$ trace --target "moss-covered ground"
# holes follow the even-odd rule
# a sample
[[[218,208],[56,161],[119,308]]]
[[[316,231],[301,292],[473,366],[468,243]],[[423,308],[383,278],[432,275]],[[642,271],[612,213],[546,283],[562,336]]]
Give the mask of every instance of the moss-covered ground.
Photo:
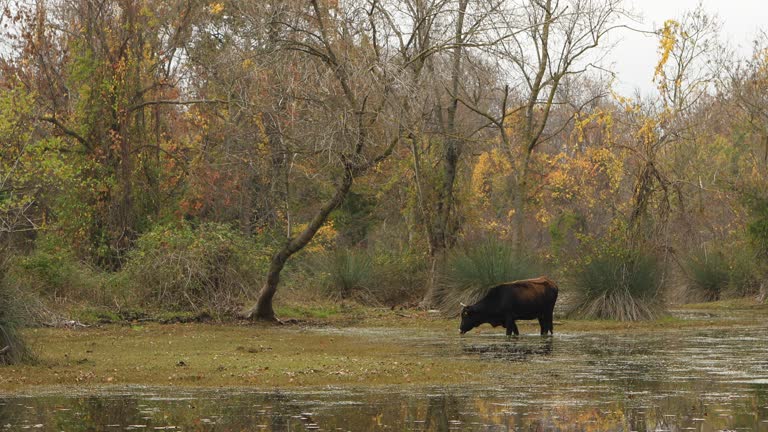
[[[497,365],[470,357],[440,355],[439,347],[417,343],[404,343],[403,334],[417,334],[421,338],[451,341],[458,337],[458,321],[425,311],[377,309],[358,307],[315,306],[284,308],[278,312],[291,323],[284,325],[249,323],[183,323],[165,324],[139,321],[94,325],[84,328],[32,328],[23,333],[39,358],[36,364],[0,368],[0,394],[34,390],[38,386],[84,386],[129,385],[218,387],[222,386],[271,388],[280,387],[367,385],[434,385],[460,383],[492,383]],[[606,321],[580,321],[560,319],[555,322],[555,338],[561,333],[632,332],[667,331],[676,329],[744,326],[766,318],[768,307],[746,302],[686,306],[685,311],[657,321],[633,323]],[[538,333],[538,322],[524,320],[520,325],[521,333],[530,335]],[[503,333],[503,329],[483,326],[472,334]],[[521,363],[514,366],[522,372],[531,365]],[[425,356],[423,350],[434,350],[436,355]]]

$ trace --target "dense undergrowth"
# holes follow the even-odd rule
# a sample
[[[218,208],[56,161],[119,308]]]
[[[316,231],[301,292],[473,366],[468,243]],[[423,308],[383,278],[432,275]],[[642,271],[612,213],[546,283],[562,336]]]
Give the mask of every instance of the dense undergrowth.
[[[15,330],[19,325],[42,324],[69,319],[87,323],[138,321],[181,322],[232,319],[256,298],[274,243],[248,238],[226,225],[209,223],[197,225],[185,224],[159,226],[140,237],[118,271],[105,271],[86,265],[56,238],[41,236],[31,252],[5,259],[0,298],[2,305],[0,320],[7,337],[17,339]],[[683,276],[686,289],[680,301],[697,302],[758,295],[761,270],[746,255],[692,254],[678,267],[660,261],[652,253],[603,253],[611,248],[598,248],[563,269],[540,257],[517,254],[509,242],[487,237],[460,243],[439,264],[433,306],[450,316],[457,311],[459,302],[470,303],[480,299],[488,289],[499,283],[546,275],[556,280],[561,289],[561,298],[574,317],[625,320],[652,319],[664,315],[668,276],[676,271]],[[414,307],[423,297],[430,278],[429,257],[410,248],[391,248],[376,245],[345,247],[329,245],[308,249],[286,268],[276,306],[279,316],[303,319],[323,319],[355,310],[354,305],[382,307]]]

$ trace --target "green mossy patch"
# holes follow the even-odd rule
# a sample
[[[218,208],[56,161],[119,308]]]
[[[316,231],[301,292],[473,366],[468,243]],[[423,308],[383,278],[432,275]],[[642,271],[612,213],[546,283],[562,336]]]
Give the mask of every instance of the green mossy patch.
[[[27,391],[37,386],[87,386],[124,385],[281,388],[341,386],[493,384],[499,371],[497,362],[479,360],[470,356],[440,354],[441,344],[449,344],[460,350],[463,345],[502,338],[503,331],[483,325],[465,339],[458,338],[458,322],[427,311],[339,306],[338,310],[316,309],[293,309],[294,314],[308,318],[290,325],[280,325],[244,322],[223,324],[198,322],[163,324],[156,322],[132,322],[130,326],[109,324],[82,328],[36,328],[24,330],[23,335],[40,359],[37,364],[0,367],[0,387],[3,392]],[[731,301],[719,303],[718,310],[711,309],[712,304],[685,306],[685,313],[657,320],[638,322],[571,320],[556,319],[554,341],[562,334],[620,334],[625,335],[693,329],[744,327],[766,319],[768,306]],[[530,363],[505,363],[504,370],[523,379],[559,373],[544,362]],[[523,343],[532,343],[538,332],[538,322],[519,321]],[[440,343],[430,345],[433,336]]]

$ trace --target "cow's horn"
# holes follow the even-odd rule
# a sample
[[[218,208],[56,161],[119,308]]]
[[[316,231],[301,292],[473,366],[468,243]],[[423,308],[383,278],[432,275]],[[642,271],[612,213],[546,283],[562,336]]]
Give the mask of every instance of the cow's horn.
[[[462,302],[460,302],[460,305],[463,307],[467,307],[467,305]]]

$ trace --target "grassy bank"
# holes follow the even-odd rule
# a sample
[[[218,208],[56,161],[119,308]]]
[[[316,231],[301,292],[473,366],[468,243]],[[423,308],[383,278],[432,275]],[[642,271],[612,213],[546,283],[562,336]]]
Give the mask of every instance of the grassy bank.
[[[393,339],[373,336],[330,334],[294,327],[276,327],[194,324],[179,324],[165,325],[152,323],[145,326],[111,326],[75,330],[61,329],[31,329],[26,335],[36,348],[41,360],[40,365],[0,368],[0,387],[11,391],[38,385],[70,385],[133,384],[182,386],[242,386],[275,387],[359,384],[389,384],[443,382],[448,383],[473,379],[474,374],[483,375],[484,367],[469,367],[468,362],[460,360],[414,360],[418,347],[405,346]]]
[[[26,330],[25,335],[40,359],[36,365],[0,367],[0,387],[3,392],[29,391],[38,386],[164,385],[171,386],[244,386],[261,388],[315,386],[493,383],[498,363],[479,360],[470,356],[440,356],[440,345],[429,345],[432,337],[441,343],[470,345],[482,341],[482,335],[501,335],[503,331],[486,325],[462,339],[456,334],[457,320],[444,318],[428,312],[407,310],[367,309],[357,307],[326,311],[324,318],[318,309],[284,311],[295,318],[294,324],[279,326],[244,323],[216,324],[186,323],[182,324],[134,323],[113,324],[74,329],[39,328]],[[701,328],[749,326],[764,320],[768,312],[768,307],[740,302],[720,304],[719,309],[686,306],[693,318],[672,317],[640,323],[605,321],[559,320],[555,326],[555,342],[559,334],[656,332]],[[525,341],[536,343],[538,324],[534,321],[522,321],[520,327]],[[507,365],[524,376],[533,363],[521,362]],[[547,373],[545,365],[536,362],[537,373]]]

